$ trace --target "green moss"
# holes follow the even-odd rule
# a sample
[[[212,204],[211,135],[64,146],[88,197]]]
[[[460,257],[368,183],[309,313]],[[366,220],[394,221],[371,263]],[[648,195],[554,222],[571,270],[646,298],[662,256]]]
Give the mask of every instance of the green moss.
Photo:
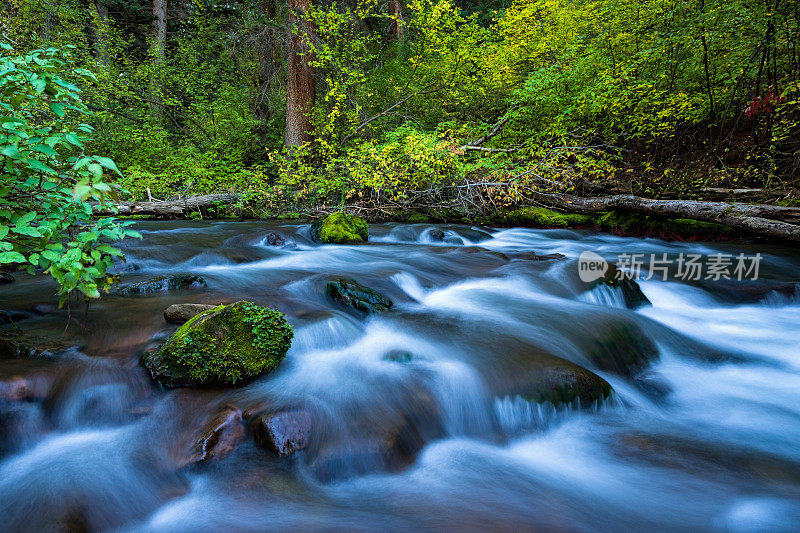
[[[546,208],[538,207],[529,207],[507,212],[504,218],[507,223],[522,226],[529,226],[551,228],[563,228],[594,225],[594,218],[588,215],[569,213],[561,213]]]
[[[407,220],[408,223],[428,223],[432,219],[426,215],[419,213],[414,213],[409,216]]]
[[[345,244],[363,242],[368,240],[368,227],[366,221],[360,217],[341,212],[336,212],[312,224],[311,233],[313,239],[324,244]]]
[[[283,314],[276,310],[265,308],[250,302],[243,301],[232,304],[219,306],[194,317],[176,331],[167,343],[154,352],[144,355],[143,362],[155,379],[166,386],[183,386],[197,384],[233,385],[274,370],[283,359],[291,344],[293,333]]]
[[[687,238],[701,236],[725,235],[730,233],[729,229],[722,225],[709,222],[683,218],[668,219],[663,217],[640,215],[612,211],[598,214],[595,224],[602,229],[634,234],[647,235],[655,235],[665,237],[678,237]]]

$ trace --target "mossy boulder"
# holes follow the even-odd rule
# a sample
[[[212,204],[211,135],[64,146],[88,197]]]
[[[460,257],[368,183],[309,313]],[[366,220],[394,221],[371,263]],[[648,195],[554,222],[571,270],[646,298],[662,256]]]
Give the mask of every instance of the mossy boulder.
[[[311,227],[311,235],[314,241],[326,244],[350,244],[368,241],[368,227],[366,222],[363,218],[353,215],[341,212],[337,212],[314,222]]]
[[[126,286],[121,289],[123,293],[130,294],[142,294],[172,291],[188,288],[197,287],[203,287],[207,285],[206,281],[202,276],[189,274],[177,274],[173,275],[162,275],[140,282]]]
[[[241,301],[228,305],[221,305],[197,315],[179,328],[165,344],[143,355],[142,363],[157,381],[166,387],[188,386],[205,384],[230,386],[242,384],[253,378],[270,372],[275,369],[284,358],[290,346],[293,335],[292,329],[281,312],[259,306],[251,302]]]
[[[350,279],[339,278],[327,282],[325,289],[326,296],[334,301],[351,307],[366,314],[378,313],[387,311],[394,305],[392,300],[377,292]]]
[[[585,226],[590,226],[594,225],[594,217],[589,215],[570,213],[562,213],[545,208],[539,207],[528,207],[511,211],[505,214],[504,219],[506,223],[521,226],[527,226],[549,228],[563,228]]]

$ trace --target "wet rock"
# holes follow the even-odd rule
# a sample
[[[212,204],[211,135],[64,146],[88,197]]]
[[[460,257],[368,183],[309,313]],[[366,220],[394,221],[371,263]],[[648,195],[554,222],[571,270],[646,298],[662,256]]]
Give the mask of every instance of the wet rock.
[[[366,221],[360,217],[340,212],[337,212],[314,222],[311,227],[311,236],[314,241],[325,244],[350,244],[364,242],[368,240],[368,227]]]
[[[12,310],[0,310],[0,324],[13,324],[20,321],[33,317],[34,315],[30,313],[22,311]]]
[[[648,298],[643,293],[638,283],[629,276],[621,271],[613,264],[609,264],[609,268],[606,272],[604,277],[595,282],[593,286],[603,285],[617,289],[621,291],[626,306],[630,309],[637,309],[643,306],[652,305]]]
[[[511,259],[518,259],[534,261],[555,261],[564,259],[567,257],[563,254],[558,253],[544,254],[538,254],[534,252],[529,252],[525,253],[521,253],[510,256]]]
[[[4,272],[0,272],[0,285],[5,284],[13,283],[15,281],[15,277],[12,274]]]
[[[33,386],[24,378],[18,376],[6,381],[0,381],[0,400],[10,401],[11,402],[26,401],[34,399],[34,395]]]
[[[434,242],[443,242],[445,238],[445,234],[442,230],[437,228],[433,228],[427,232],[428,239]]]
[[[188,304],[173,304],[164,311],[164,317],[166,321],[171,323],[182,324],[188,321],[195,316],[201,313],[215,308],[217,306],[211,305],[186,303]]]
[[[307,447],[311,433],[311,416],[307,410],[293,410],[274,413],[258,415],[251,421],[250,428],[253,433],[256,444],[283,456],[291,454]]]
[[[245,438],[245,432],[241,412],[236,406],[225,406],[204,424],[199,436],[192,447],[187,462],[195,463],[213,460],[220,460],[231,454]]]
[[[163,346],[143,354],[142,363],[150,372],[153,378],[166,387],[174,387],[207,384],[230,386],[243,384],[254,377],[268,373],[275,369],[284,358],[290,346],[293,335],[292,329],[281,312],[259,306],[251,302],[242,301],[227,305],[222,305],[197,315],[179,328]]]
[[[361,413],[353,420],[339,421],[350,428],[345,439],[333,439],[319,444],[319,448],[310,447],[308,452],[310,469],[322,480],[330,481],[382,470],[395,471],[400,470],[412,464],[422,449],[429,443],[446,435],[439,406],[427,391],[413,387],[396,397],[397,404],[387,409]]]
[[[658,359],[659,353],[658,349],[654,342],[634,322],[614,322],[600,328],[592,346],[589,350],[588,355],[598,368],[618,373],[626,377],[632,377],[644,370],[653,361]]]
[[[59,310],[57,306],[53,304],[36,304],[31,308],[34,313],[41,316],[57,312]]]
[[[326,295],[334,301],[351,307],[367,314],[378,313],[388,311],[393,305],[392,300],[371,289],[349,279],[339,278],[327,282],[325,289]]]
[[[384,355],[383,360],[401,363],[407,363],[412,361],[414,357],[412,353],[404,350],[392,350]]]
[[[163,275],[123,287],[121,291],[127,294],[141,294],[173,291],[188,288],[204,287],[208,284],[202,276],[187,274],[176,274],[174,275]]]
[[[264,238],[264,244],[271,246],[283,246],[286,242],[283,236],[276,232],[271,232]]]
[[[510,257],[505,254],[494,250],[490,250],[477,246],[466,246],[459,249],[460,252],[474,254],[481,254],[490,255],[504,261],[508,261]]]
[[[541,354],[536,357],[536,363],[527,367],[525,376],[521,378],[515,392],[529,401],[535,401],[540,403],[549,402],[555,405],[562,403],[569,404],[577,400],[585,406],[608,398],[613,389],[609,383],[601,377],[587,369],[558,357]]]
[[[45,334],[37,335],[27,333],[18,329],[12,329],[8,330],[0,331],[0,358],[22,358],[39,357],[48,358],[75,346],[61,337],[49,336]]]

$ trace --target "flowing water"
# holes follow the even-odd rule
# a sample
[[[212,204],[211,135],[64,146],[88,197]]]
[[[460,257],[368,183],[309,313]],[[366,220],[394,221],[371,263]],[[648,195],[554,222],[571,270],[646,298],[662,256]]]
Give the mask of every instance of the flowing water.
[[[55,359],[0,359],[0,381],[23,375],[40,394],[30,402],[0,401],[0,530],[229,531],[451,531],[798,531],[800,524],[800,298],[793,285],[800,280],[800,254],[796,249],[767,245],[688,243],[619,237],[585,231],[474,228],[442,225],[444,239],[428,225],[375,225],[365,246],[321,246],[310,243],[308,225],[220,222],[147,222],[136,225],[145,239],[126,244],[125,282],[186,271],[206,277],[208,287],[148,295],[109,294],[87,311],[73,303],[70,313],[52,308],[53,287],[45,278],[24,278],[0,288],[0,308],[37,312],[18,324],[29,331],[57,333],[82,346]],[[238,389],[159,389],[138,364],[138,353],[170,332],[161,314],[170,303],[229,303],[243,299],[282,310],[293,326],[296,336],[285,360],[275,372]],[[622,253],[762,254],[759,282],[644,280],[639,284],[653,306],[627,310],[617,288],[588,288],[578,277],[577,257],[588,249],[612,261]],[[314,415],[310,448],[282,459],[246,439],[229,457],[186,467],[181,461],[200,426],[224,404],[281,409],[301,405]],[[517,395],[532,353],[557,355],[597,372],[616,389],[613,397],[597,406],[537,404]],[[657,345],[659,356],[642,375],[631,377],[597,369],[589,355],[611,326],[632,323]],[[375,435],[399,417],[424,427],[435,416],[438,431],[423,435],[424,445],[403,464],[391,464],[372,452]],[[334,275],[353,278],[395,300],[389,313],[365,317],[325,299],[323,284]],[[286,236],[287,246],[267,246],[265,236],[274,230]],[[563,260],[534,261],[523,254],[566,254]]]

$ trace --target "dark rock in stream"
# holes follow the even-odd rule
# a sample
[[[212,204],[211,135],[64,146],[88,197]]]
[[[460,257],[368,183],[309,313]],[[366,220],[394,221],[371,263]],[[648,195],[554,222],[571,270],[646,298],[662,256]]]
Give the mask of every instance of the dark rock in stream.
[[[613,390],[610,384],[600,376],[578,365],[555,356],[540,353],[532,356],[516,378],[514,386],[510,390],[506,391],[506,395],[518,395],[530,401],[541,403],[548,402],[555,405],[562,404],[570,404],[577,399],[583,407],[608,398]]]
[[[366,314],[378,313],[388,311],[393,305],[392,300],[375,291],[356,282],[350,279],[339,278],[327,282],[325,289],[326,295],[334,301],[351,307]]]
[[[32,313],[23,311],[11,310],[0,310],[0,324],[12,324],[36,316]]]
[[[166,321],[171,323],[182,324],[188,321],[195,316],[201,313],[215,308],[215,305],[185,303],[187,304],[173,304],[164,311],[164,317]]]
[[[163,275],[123,287],[121,291],[127,294],[141,294],[172,291],[188,288],[206,287],[207,283],[203,276],[187,274],[176,274],[174,275]]]
[[[659,353],[657,346],[641,329],[638,325],[632,322],[614,322],[604,326],[600,326],[593,345],[589,350],[588,354],[590,358],[600,369],[615,372],[629,378],[634,376],[644,370],[653,361],[658,359]]]
[[[308,411],[302,409],[257,415],[251,420],[250,427],[257,445],[272,451],[279,455],[289,455],[297,451],[304,449],[308,446],[311,430],[311,417]]]
[[[13,283],[15,281],[15,277],[11,274],[6,272],[0,272],[0,285],[5,284]]]
[[[566,257],[565,255],[560,253],[542,254],[541,255],[534,252],[525,252],[521,253],[510,255],[510,259],[517,259],[533,261],[555,261],[565,259]]]
[[[234,386],[242,384],[257,376],[269,373],[276,368],[284,358],[290,346],[293,335],[292,329],[281,312],[256,305],[251,302],[241,301],[225,306],[220,306],[196,316],[180,327],[164,345],[152,351],[144,352],[141,362],[150,372],[153,378],[166,387],[175,387],[207,384],[212,385]]]
[[[615,264],[609,264],[609,268],[606,272],[604,277],[595,282],[593,286],[599,286],[604,285],[621,291],[623,299],[627,308],[632,309],[637,309],[643,306],[652,305],[648,298],[643,293],[638,283],[625,273],[620,271]]]
[[[41,357],[48,358],[74,347],[74,345],[60,337],[44,335],[36,335],[25,332],[18,329],[0,330],[0,359],[5,358],[22,358]]]
[[[207,421],[191,449],[187,462],[192,463],[204,462],[211,460],[220,460],[231,454],[245,438],[245,431],[240,410],[236,406],[227,405]]]
[[[271,232],[264,238],[264,244],[271,246],[283,246],[286,242],[283,236],[276,232]]]
[[[427,235],[428,239],[433,242],[443,242],[445,239],[445,234],[443,230],[436,228],[428,230]]]

